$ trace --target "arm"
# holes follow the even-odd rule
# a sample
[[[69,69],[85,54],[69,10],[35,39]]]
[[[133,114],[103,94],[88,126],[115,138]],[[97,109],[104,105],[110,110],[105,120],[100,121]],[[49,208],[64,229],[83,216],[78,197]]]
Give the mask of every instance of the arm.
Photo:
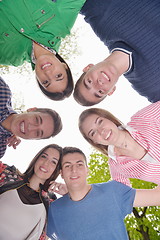
[[[138,189],[137,188],[136,193],[133,206],[136,207],[154,206],[160,206],[160,186],[157,187],[153,189]]]

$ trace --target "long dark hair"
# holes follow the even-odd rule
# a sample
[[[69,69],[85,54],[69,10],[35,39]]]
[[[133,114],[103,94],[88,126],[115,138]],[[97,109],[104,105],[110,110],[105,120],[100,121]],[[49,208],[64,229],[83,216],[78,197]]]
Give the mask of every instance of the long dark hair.
[[[60,156],[60,158],[56,167],[56,168],[52,174],[49,179],[46,180],[43,186],[44,186],[43,188],[46,192],[48,189],[50,181],[54,181],[58,176],[60,172],[60,164],[62,156],[62,147],[58,146],[60,145],[55,144],[51,144],[49,145],[48,145],[41,149],[36,155],[30,163],[28,167],[24,173],[21,175],[26,179],[30,179],[34,173],[34,167],[37,160],[40,156],[46,149],[51,148],[55,149],[59,152]]]
[[[74,84],[72,74],[70,69],[68,65],[62,57],[57,53],[56,52],[56,56],[59,61],[60,59],[60,62],[65,63],[67,66],[66,72],[67,74],[68,81],[66,89],[62,92],[57,92],[53,93],[49,92],[45,89],[44,88],[38,81],[37,79],[37,82],[41,90],[46,96],[52,100],[53,100],[57,101],[65,99],[65,98],[70,96],[73,90]]]

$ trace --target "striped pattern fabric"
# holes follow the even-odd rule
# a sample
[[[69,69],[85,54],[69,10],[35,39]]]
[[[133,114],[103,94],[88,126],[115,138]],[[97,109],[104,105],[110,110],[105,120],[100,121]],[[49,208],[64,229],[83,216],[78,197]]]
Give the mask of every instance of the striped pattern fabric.
[[[7,138],[11,136],[12,134],[12,133],[5,129],[1,124],[10,114],[15,113],[17,113],[12,109],[11,100],[11,92],[8,85],[6,84],[4,80],[0,77],[0,158],[2,158],[6,150],[6,142]]]
[[[125,184],[130,185],[129,178],[135,178],[147,181],[157,183],[155,184],[160,184],[160,101],[151,104],[139,111],[131,117],[131,121],[127,125],[133,128],[136,131],[130,132],[131,136],[143,147],[145,148],[150,156],[158,162],[154,162],[154,163],[141,160],[135,159],[131,157],[123,156],[116,157],[116,161],[110,158],[109,160],[109,164],[112,177],[115,180],[121,182]]]

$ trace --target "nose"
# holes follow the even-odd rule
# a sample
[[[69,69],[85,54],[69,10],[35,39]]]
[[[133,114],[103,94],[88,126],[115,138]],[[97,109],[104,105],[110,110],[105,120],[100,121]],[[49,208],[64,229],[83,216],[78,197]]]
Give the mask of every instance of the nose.
[[[38,129],[38,124],[28,124],[28,129],[29,131],[33,131]]]
[[[77,169],[76,165],[72,165],[71,171],[74,172],[78,171],[77,170]]]
[[[104,83],[104,81],[102,79],[98,78],[97,81],[98,84],[102,86]]]
[[[104,129],[105,128],[99,127],[98,130],[99,135],[103,135]]]

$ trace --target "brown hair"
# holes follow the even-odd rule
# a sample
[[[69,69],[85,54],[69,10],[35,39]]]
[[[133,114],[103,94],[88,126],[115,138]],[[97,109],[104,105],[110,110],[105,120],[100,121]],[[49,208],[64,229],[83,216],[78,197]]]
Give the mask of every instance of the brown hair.
[[[82,150],[78,149],[80,148],[72,147],[64,147],[63,150],[62,160],[61,161],[60,168],[62,168],[62,164],[61,166],[63,159],[63,157],[68,154],[71,153],[80,153],[84,158],[87,165],[87,160],[85,155]]]
[[[51,144],[49,145],[48,145],[41,149],[36,155],[30,163],[28,167],[24,173],[21,175],[25,178],[30,179],[34,173],[34,167],[37,160],[40,156],[46,149],[51,148],[55,149],[59,152],[60,156],[58,163],[55,170],[54,171],[50,177],[50,178],[45,181],[44,186],[44,190],[48,190],[49,185],[50,181],[54,181],[58,176],[60,171],[60,164],[62,156],[62,147],[58,146],[60,145],[55,144]]]
[[[99,116],[107,119],[113,122],[117,127],[123,124],[122,123],[122,122],[113,115],[108,111],[100,108],[89,108],[91,109],[87,109],[82,112],[79,117],[79,129],[84,138],[95,148],[99,151],[106,155],[108,155],[108,146],[96,143],[93,142],[89,137],[85,135],[83,130],[82,125],[85,119],[90,115],[95,114]]]

